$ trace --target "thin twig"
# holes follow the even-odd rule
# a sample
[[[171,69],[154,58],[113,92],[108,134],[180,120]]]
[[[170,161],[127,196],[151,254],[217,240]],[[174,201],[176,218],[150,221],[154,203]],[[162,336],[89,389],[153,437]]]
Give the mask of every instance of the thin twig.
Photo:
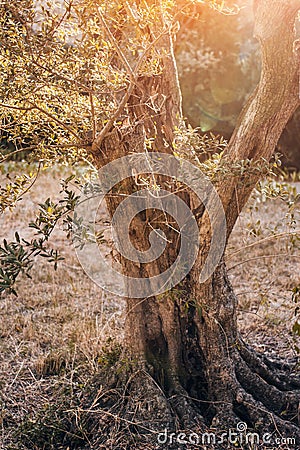
[[[27,188],[17,197],[16,201],[20,200],[22,196],[26,194],[33,186],[37,180],[37,179],[39,175],[41,166],[41,162],[39,162],[38,168],[35,176],[33,180]]]
[[[97,13],[98,17],[106,32],[111,42],[114,46],[117,53],[121,61],[122,61],[126,68],[132,82],[135,82],[135,74],[128,61],[126,57],[122,51],[117,41],[110,30],[104,18],[100,9],[101,8],[97,8]]]
[[[284,232],[272,235],[273,236],[268,236],[260,240],[247,245],[227,255],[226,260],[226,261],[230,260],[233,256],[241,252],[245,249],[261,244],[263,242],[274,239],[282,237],[284,237],[292,235],[296,235],[300,233],[300,230],[295,230],[291,232]]]
[[[31,149],[31,147],[27,148],[18,149],[7,154],[0,160],[0,163],[4,162],[6,160],[10,157],[21,152],[28,151],[32,150]]]
[[[9,387],[10,389],[13,386],[19,375],[24,365],[25,361],[26,360],[23,360],[13,380],[10,384]]]
[[[242,265],[248,262],[261,259],[270,258],[277,258],[285,256],[290,256],[288,257],[296,258],[300,259],[300,256],[298,255],[292,255],[288,253],[284,253],[282,254],[264,255],[259,256],[251,258],[249,258],[238,263],[228,268],[228,272],[229,271],[235,268],[240,265]]]
[[[27,102],[31,105],[30,107],[11,105],[3,103],[0,103],[0,107],[1,106],[5,108],[23,111],[31,111],[36,109],[37,110],[41,112],[50,118],[64,128],[71,134],[76,137],[76,139],[80,140],[78,135],[67,125],[62,122],[56,117],[44,109],[38,106],[30,101]]]
[[[79,136],[75,133],[76,132],[69,127],[69,126],[62,122],[56,117],[47,111],[33,103],[29,101],[29,104],[32,104],[33,108],[36,109],[44,114],[53,120],[67,130],[71,134],[76,137],[76,139],[80,140]]]
[[[90,91],[89,93],[89,97],[91,109],[92,121],[92,139],[94,142],[96,135],[96,122],[95,111],[93,97],[93,95]]]

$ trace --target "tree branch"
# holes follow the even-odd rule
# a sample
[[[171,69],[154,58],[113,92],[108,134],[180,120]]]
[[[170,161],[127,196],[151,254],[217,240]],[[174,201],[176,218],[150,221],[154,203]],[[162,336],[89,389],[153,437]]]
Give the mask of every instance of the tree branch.
[[[32,102],[27,100],[28,102],[31,106],[29,107],[12,105],[1,103],[0,102],[0,106],[4,107],[5,108],[23,111],[31,111],[36,109],[51,119],[65,129],[77,139],[80,140],[80,139],[76,132],[71,128],[67,125],[61,121],[55,116],[50,113],[46,110],[38,106]]]

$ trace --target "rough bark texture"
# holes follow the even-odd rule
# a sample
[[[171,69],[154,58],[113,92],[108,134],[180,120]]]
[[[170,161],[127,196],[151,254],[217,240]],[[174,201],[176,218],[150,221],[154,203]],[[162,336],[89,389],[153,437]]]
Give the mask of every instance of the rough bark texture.
[[[300,437],[297,421],[300,381],[289,375],[289,367],[255,354],[241,339],[238,333],[236,311],[237,301],[227,276],[225,264],[222,260],[211,278],[204,283],[199,283],[200,272],[209,250],[211,231],[208,215],[205,211],[199,219],[201,246],[197,260],[192,271],[178,287],[161,296],[143,299],[127,298],[126,344],[142,368],[127,384],[130,394],[124,418],[132,420],[133,400],[139,398],[142,405],[133,417],[147,428],[160,430],[165,426],[200,429],[231,426],[240,420],[247,422],[249,426],[265,432],[266,429]],[[255,162],[262,158],[269,159],[288,120],[299,104],[299,55],[294,52],[294,37],[293,26],[300,1],[275,1],[270,2],[258,1],[255,34],[261,43],[263,67],[260,83],[243,110],[237,127],[224,156],[229,165],[245,159]],[[153,151],[172,152],[173,131],[181,117],[181,101],[170,36],[163,43],[170,53],[163,60],[163,70],[160,75],[139,78],[126,107],[127,120],[126,126],[112,128],[99,147],[96,141],[93,147],[94,158],[99,167],[116,158],[127,155],[129,151],[144,152],[146,138],[154,138]],[[228,237],[259,176],[250,169],[246,175],[226,177],[217,188],[227,217],[227,235]],[[139,264],[120,258],[124,273],[143,278],[164,272],[176,255],[176,245],[172,244],[165,254],[153,263]],[[141,251],[148,249],[149,222],[153,228],[159,223],[159,212],[151,210],[137,216],[133,221],[130,232],[133,244]],[[107,198],[108,209],[112,217],[122,197],[115,195]],[[134,179],[126,179],[119,188],[130,195],[136,188]],[[162,227],[171,241],[176,243],[177,235],[166,223]],[[191,208],[193,200],[187,190],[180,195]]]

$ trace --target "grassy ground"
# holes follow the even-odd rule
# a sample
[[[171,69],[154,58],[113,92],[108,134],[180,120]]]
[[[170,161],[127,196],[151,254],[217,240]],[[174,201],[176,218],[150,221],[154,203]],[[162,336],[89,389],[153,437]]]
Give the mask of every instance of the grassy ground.
[[[95,285],[82,270],[76,258],[74,248],[65,240],[63,230],[58,229],[52,239],[53,245],[60,250],[65,258],[56,273],[44,259],[38,262],[33,274],[33,279],[22,279],[18,284],[19,297],[11,295],[0,297],[1,324],[0,329],[0,385],[1,389],[0,418],[0,450],[69,449],[68,436],[64,431],[72,423],[77,423],[76,436],[69,436],[72,442],[88,442],[78,404],[85,386],[101,367],[117,357],[123,333],[124,317],[124,301],[105,292]],[[300,261],[299,248],[286,233],[292,230],[286,205],[280,200],[262,202],[256,211],[261,196],[257,195],[244,212],[234,230],[227,253],[227,262],[231,279],[239,300],[239,320],[242,333],[257,350],[279,355],[284,358],[296,356],[295,337],[291,331],[295,318],[295,305],[292,299],[292,289],[300,284]],[[49,196],[57,197],[59,189],[58,179],[62,174],[45,172],[40,177],[33,190],[25,195],[22,205],[2,215],[0,219],[2,237],[12,237],[16,229],[26,238],[29,232],[26,225],[34,216],[38,203]],[[122,448],[116,444],[107,443],[102,448]],[[295,213],[299,219],[299,203]],[[281,235],[275,238],[273,233]]]

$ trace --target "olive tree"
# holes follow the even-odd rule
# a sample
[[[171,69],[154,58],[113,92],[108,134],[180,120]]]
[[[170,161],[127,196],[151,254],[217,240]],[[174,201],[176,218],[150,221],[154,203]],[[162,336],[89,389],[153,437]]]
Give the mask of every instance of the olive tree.
[[[201,152],[223,147],[223,143],[199,137],[183,120],[181,94],[173,48],[180,15],[193,13],[194,1],[134,1],[68,1],[60,5],[25,2],[21,6],[7,1],[1,2],[1,110],[2,130],[17,152],[28,148],[41,165],[52,162],[73,163],[83,159],[100,171],[111,163],[125,157],[157,153],[169,155],[182,165],[186,161],[200,169],[213,188],[207,191],[208,199],[217,192],[226,223],[224,242],[226,244],[239,215],[272,155],[286,123],[299,105],[299,63],[294,26],[300,6],[300,0],[255,1],[255,35],[261,47],[262,69],[260,81],[244,106],[232,137],[219,156],[202,161]],[[173,178],[171,173],[152,174],[150,169],[143,174],[131,172],[107,193],[106,200],[109,215],[113,219],[124,198],[138,192],[141,186],[176,193],[193,214],[198,227],[199,241],[193,266],[181,281],[165,291],[144,296],[128,293],[124,346],[138,371],[126,382],[130,393],[125,418],[130,421],[135,399],[142,399],[135,414],[143,429],[161,430],[164,426],[206,429],[210,427],[221,429],[242,420],[259,430],[278,430],[282,433],[299,436],[297,421],[299,379],[290,373],[289,366],[256,353],[241,337],[237,325],[237,300],[227,275],[223,245],[212,274],[203,279],[201,273],[209,255],[214,232],[206,200],[197,198],[190,184]],[[129,259],[120,252],[118,260],[124,275],[144,280],[164,273],[176,259],[180,246],[177,227],[167,210],[162,221],[160,208],[152,207],[137,213],[130,223],[129,238],[137,252],[147,252],[152,231],[161,228],[167,241],[165,251],[156,259],[144,262]],[[43,234],[43,220],[52,213],[51,227],[65,211],[48,203],[36,227]],[[13,203],[18,196],[19,185],[2,192],[2,204]],[[41,252],[47,240],[48,227],[45,240],[27,243],[32,255]],[[2,264],[2,285],[11,288],[15,278]],[[73,210],[76,199],[66,190],[65,210]],[[206,6],[222,10],[224,2],[210,1]],[[25,189],[31,181],[26,179],[19,184]],[[59,256],[50,253],[49,258],[56,263]],[[12,249],[22,247],[18,237]],[[27,271],[26,260],[18,264]],[[112,377],[116,384],[117,374]]]

